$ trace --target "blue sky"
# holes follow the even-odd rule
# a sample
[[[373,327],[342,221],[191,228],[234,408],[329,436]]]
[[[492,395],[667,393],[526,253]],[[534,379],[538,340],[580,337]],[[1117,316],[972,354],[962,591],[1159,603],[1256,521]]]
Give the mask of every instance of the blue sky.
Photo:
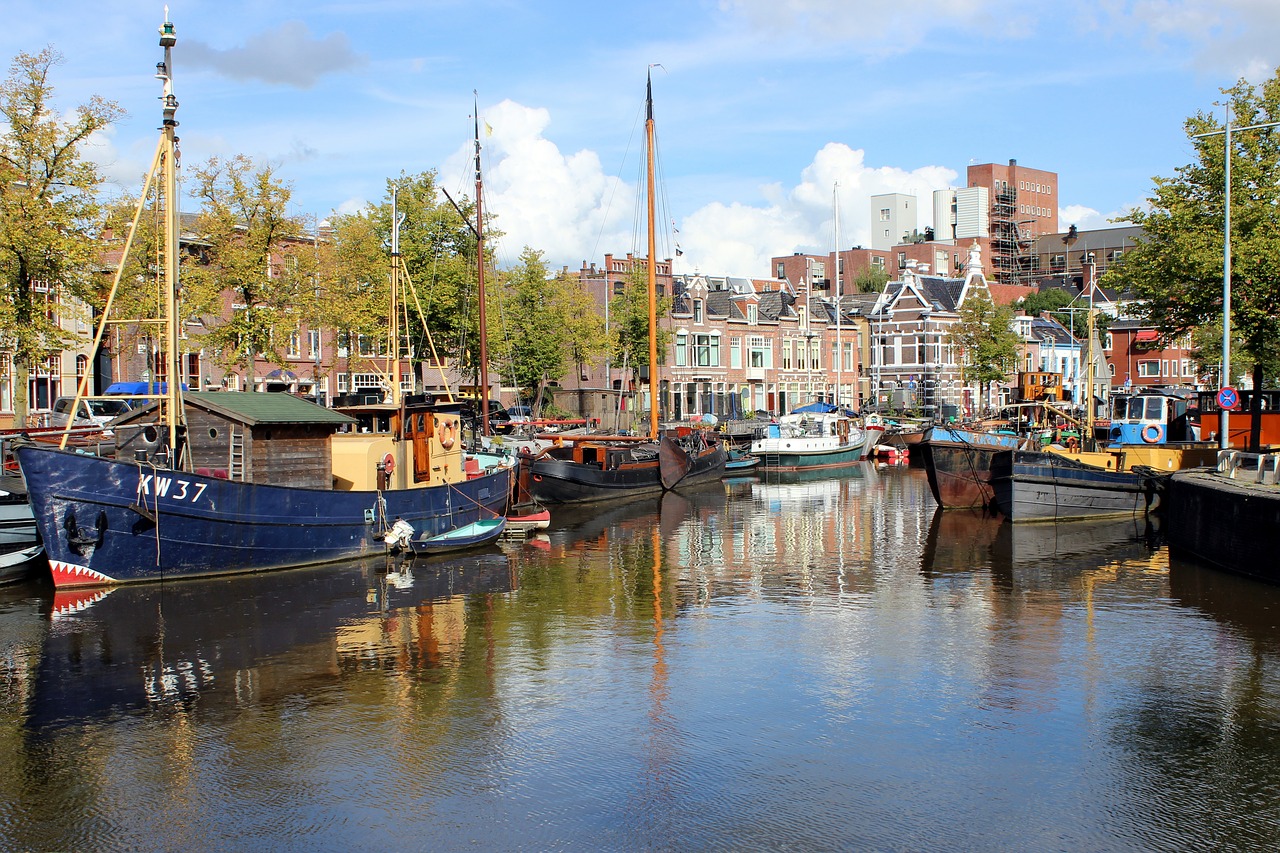
[[[766,277],[771,255],[832,249],[834,187],[839,184],[841,245],[869,244],[869,196],[881,192],[914,192],[927,225],[933,188],[962,185],[968,163],[1017,161],[1060,173],[1061,226],[1099,227],[1147,198],[1155,175],[1168,176],[1192,158],[1181,124],[1196,111],[1210,111],[1235,79],[1265,80],[1280,63],[1280,0],[895,0],[700,0],[605,3],[558,0],[313,1],[170,3],[177,34],[175,77],[184,163],[242,154],[273,164],[293,186],[297,212],[322,217],[382,198],[388,176],[436,169],[449,193],[472,195],[468,156],[475,89],[482,119],[493,131],[484,140],[486,204],[503,232],[498,261],[512,264],[525,244],[543,250],[553,268],[644,248],[634,228],[645,70],[653,69],[664,206],[661,219],[679,229],[658,247],[663,255],[680,243],[676,270]],[[156,142],[159,84],[153,77],[163,3],[8,0],[0,48],[5,60],[52,45],[65,56],[53,76],[59,104],[67,109],[95,94],[117,101],[130,115],[96,142],[91,155],[120,190],[134,193]]]

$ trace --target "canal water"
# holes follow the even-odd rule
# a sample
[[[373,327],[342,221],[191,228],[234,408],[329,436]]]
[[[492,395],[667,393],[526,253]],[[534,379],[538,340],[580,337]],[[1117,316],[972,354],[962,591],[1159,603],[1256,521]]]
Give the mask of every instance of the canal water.
[[[456,558],[400,564],[381,558],[361,564],[62,597],[37,584],[0,592],[0,849],[9,850],[1049,850],[1255,850],[1280,848],[1280,590],[1175,561],[1142,520],[1018,528],[976,515],[936,513],[920,471],[865,466],[843,476],[804,480],[732,480],[688,493],[559,515],[545,537]]]

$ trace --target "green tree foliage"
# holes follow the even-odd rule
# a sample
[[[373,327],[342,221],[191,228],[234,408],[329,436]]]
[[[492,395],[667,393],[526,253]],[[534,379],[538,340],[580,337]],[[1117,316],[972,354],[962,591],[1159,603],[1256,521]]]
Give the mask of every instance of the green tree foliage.
[[[640,367],[649,365],[649,308],[646,270],[638,265],[630,274],[622,291],[612,297],[609,303],[609,311],[612,340],[612,360],[614,364],[630,369],[637,375]],[[658,353],[660,362],[670,343],[671,331],[660,326],[657,333]],[[657,299],[657,315],[659,319],[669,314],[672,306],[672,298],[668,295]]]
[[[82,158],[82,148],[93,134],[108,127],[124,113],[116,104],[96,97],[77,107],[68,119],[55,106],[50,74],[62,57],[48,47],[37,54],[18,54],[0,88],[0,114],[5,128],[0,138],[0,284],[6,291],[0,301],[0,334],[7,338],[13,355],[15,421],[20,424],[27,418],[29,377],[32,366],[67,345],[72,339],[59,328],[50,305],[59,304],[64,312],[78,299],[90,299],[94,286],[93,270],[101,263],[96,231],[99,210],[96,199],[101,179],[94,165]]]
[[[595,361],[607,348],[602,319],[597,312],[582,309],[589,303],[576,277],[563,274],[549,276],[542,252],[525,247],[521,255],[519,265],[504,274],[489,313],[491,359],[503,365],[502,376],[520,387],[522,398],[533,399],[537,389],[545,382],[561,379],[570,368]],[[493,334],[494,329],[501,329],[501,334]]]
[[[878,293],[884,290],[885,285],[891,278],[889,274],[885,269],[876,267],[869,267],[858,272],[853,279],[854,292],[861,293]]]
[[[258,353],[274,363],[285,364],[282,350],[315,301],[315,242],[306,236],[304,221],[288,214],[291,186],[277,178],[272,167],[257,167],[249,158],[239,155],[226,161],[215,157],[195,172],[195,193],[203,205],[195,227],[204,246],[203,258],[184,258],[182,277],[185,314],[224,319],[211,321],[203,343],[214,351],[214,358],[224,367],[240,366],[248,376]],[[232,316],[223,316],[229,298]]]
[[[1196,137],[1224,129],[1213,115],[1200,112],[1186,120],[1185,129],[1196,160],[1177,169],[1174,178],[1157,177],[1148,208],[1129,211],[1127,218],[1144,230],[1139,244],[1103,276],[1103,285],[1131,288],[1145,303],[1147,318],[1170,340],[1203,324],[1221,321],[1224,276],[1225,167],[1224,134]],[[1232,329],[1240,337],[1257,380],[1274,379],[1280,362],[1280,270],[1274,259],[1280,255],[1280,127],[1233,132],[1231,150]],[[1243,81],[1224,91],[1230,101],[1234,126],[1241,127],[1280,121],[1280,72],[1256,87]]]
[[[326,233],[319,244],[316,276],[320,297],[307,320],[314,328],[331,330],[340,344],[348,349],[348,370],[354,370],[359,358],[359,339],[384,342],[388,325],[390,260],[384,236],[379,230],[379,221],[367,211],[330,217]],[[330,347],[325,354],[326,370],[332,370],[337,360],[338,347]]]
[[[995,305],[987,291],[979,289],[971,292],[961,308],[958,321],[952,328],[950,336],[953,345],[960,350],[962,361],[962,375],[965,382],[978,384],[981,388],[983,400],[989,399],[990,383],[1003,381],[1016,370],[1020,339],[1011,327],[1014,317],[1013,311],[1007,307]]]

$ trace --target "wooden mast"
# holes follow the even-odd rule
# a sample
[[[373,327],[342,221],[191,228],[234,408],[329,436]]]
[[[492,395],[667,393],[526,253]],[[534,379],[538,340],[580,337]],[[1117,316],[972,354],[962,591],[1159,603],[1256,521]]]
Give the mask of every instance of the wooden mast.
[[[488,412],[489,404],[486,304],[485,275],[485,250],[483,225],[481,151],[478,121],[478,95],[474,107],[475,130],[474,135],[475,161],[476,226],[477,246],[478,282],[479,368],[479,417],[481,421],[483,436],[490,436],[490,426]]]
[[[647,196],[648,256],[649,358],[650,413],[649,438],[658,438],[659,409],[658,396],[657,300],[656,269],[654,127],[651,76],[651,69],[647,72],[646,113]]]
[[[166,352],[165,359],[167,384],[164,402],[170,454],[178,454],[170,463],[176,468],[181,468],[181,455],[185,455],[185,447],[179,447],[180,438],[185,444],[185,421],[181,390],[182,380],[179,354],[180,328],[178,297],[180,215],[177,186],[177,158],[176,113],[178,102],[172,88],[172,48],[176,43],[176,35],[166,7],[165,21],[159,29],[159,44],[164,48],[163,75],[163,120],[161,149],[162,189],[164,205],[164,263],[166,320],[165,325]]]
[[[388,402],[398,406],[401,402],[401,383],[402,379],[399,336],[400,328],[399,318],[401,286],[401,258],[399,242],[399,229],[405,218],[398,210],[398,187],[392,184],[392,215],[390,294],[389,328],[388,336],[391,361],[388,372],[391,378],[391,388]]]

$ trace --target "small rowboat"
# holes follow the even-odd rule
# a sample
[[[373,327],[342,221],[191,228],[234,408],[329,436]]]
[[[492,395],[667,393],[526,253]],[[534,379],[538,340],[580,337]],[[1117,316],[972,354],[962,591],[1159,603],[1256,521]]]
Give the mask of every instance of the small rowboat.
[[[501,536],[505,529],[507,520],[505,516],[481,520],[432,537],[411,539],[408,544],[413,553],[420,556],[433,555],[477,547],[491,543]]]

